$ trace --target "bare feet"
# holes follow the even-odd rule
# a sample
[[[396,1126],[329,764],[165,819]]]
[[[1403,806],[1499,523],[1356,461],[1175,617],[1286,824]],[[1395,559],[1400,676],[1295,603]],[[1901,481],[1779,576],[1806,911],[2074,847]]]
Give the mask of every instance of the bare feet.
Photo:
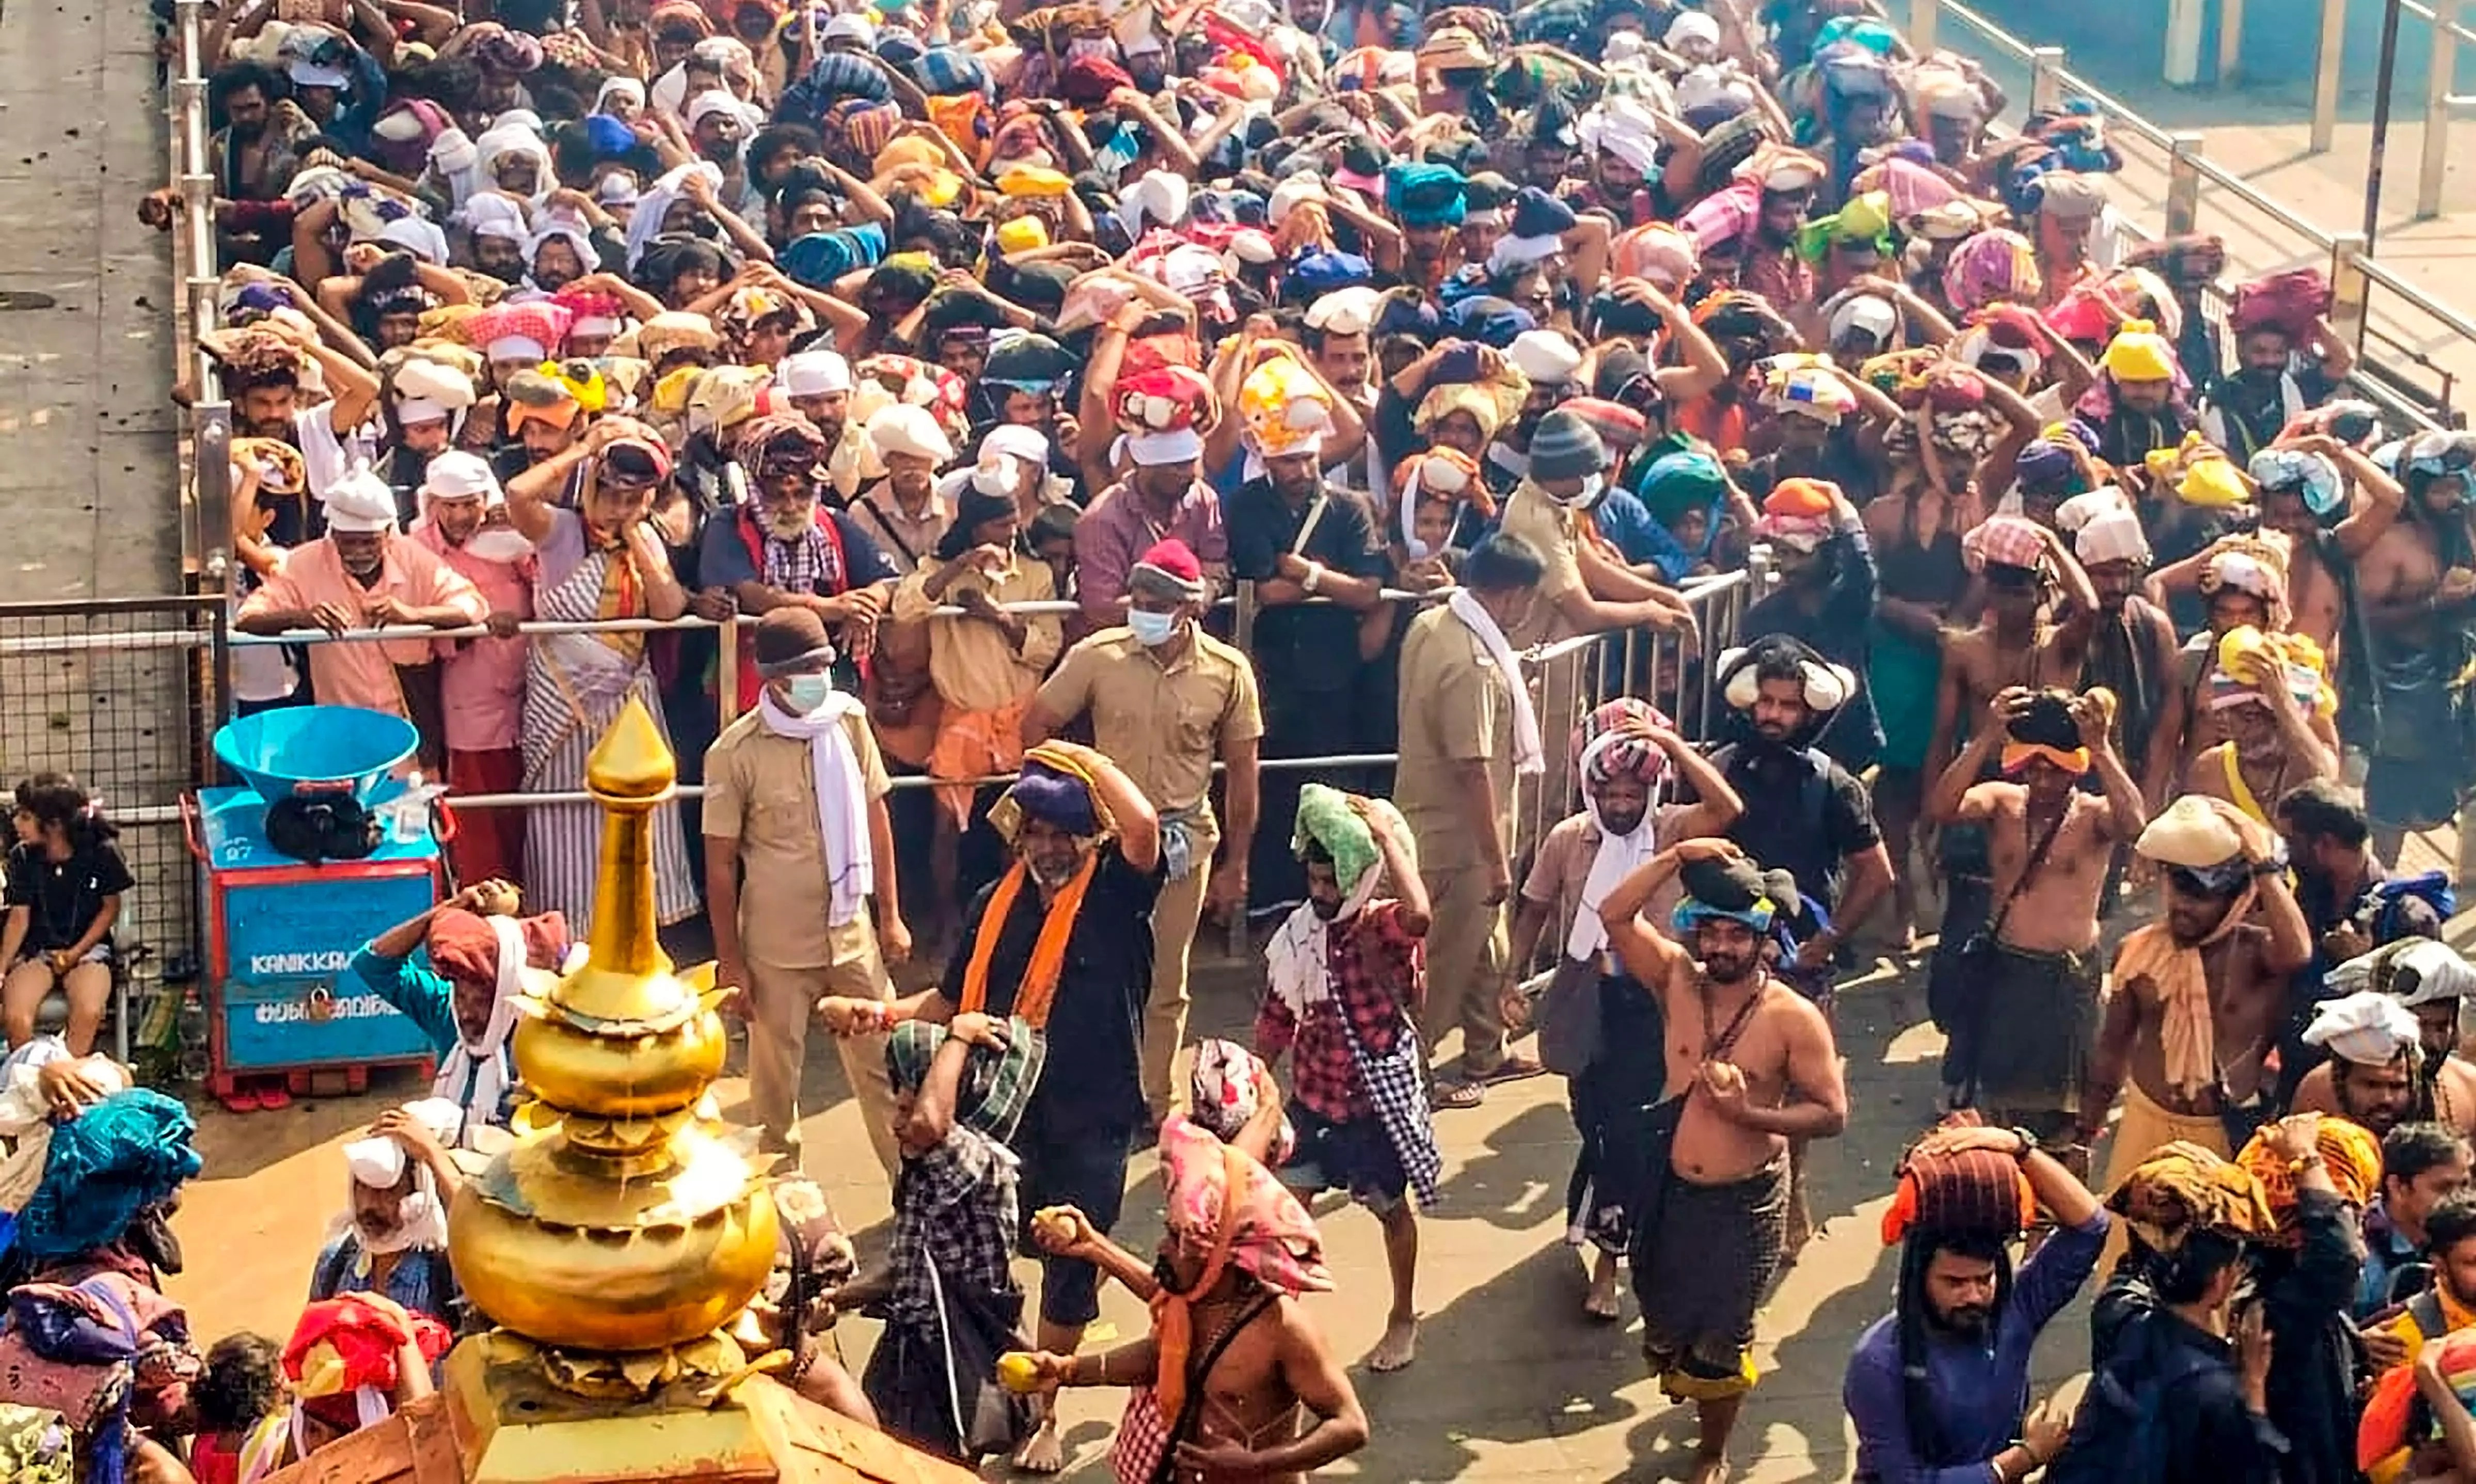
[[[1057,1422],[1053,1414],[1044,1418],[1035,1433],[1018,1447],[1011,1461],[1015,1471],[1037,1475],[1052,1475],[1061,1472],[1065,1461]]]
[[[1397,1319],[1390,1322],[1384,1334],[1366,1358],[1367,1367],[1373,1372],[1380,1373],[1398,1371],[1409,1366],[1414,1360],[1418,1329],[1416,1317],[1408,1319]]]
[[[1726,1472],[1725,1457],[1697,1457],[1691,1472],[1687,1476],[1687,1484],[1723,1484]]]
[[[1582,1307],[1585,1315],[1595,1320],[1613,1321],[1621,1317],[1618,1267],[1609,1254],[1601,1253],[1595,1263],[1587,1295]]]

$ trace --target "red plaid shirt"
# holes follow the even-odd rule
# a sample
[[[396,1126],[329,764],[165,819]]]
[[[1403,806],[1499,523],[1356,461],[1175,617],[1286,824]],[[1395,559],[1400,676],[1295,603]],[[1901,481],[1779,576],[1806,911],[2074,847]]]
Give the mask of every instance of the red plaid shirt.
[[[1309,1003],[1302,1019],[1276,996],[1267,994],[1252,1032],[1257,1054],[1270,1064],[1286,1050],[1292,1053],[1292,1096],[1316,1113],[1339,1124],[1375,1115],[1352,1048],[1351,1031],[1371,1055],[1389,1053],[1406,1029],[1405,1015],[1424,999],[1424,943],[1401,928],[1399,901],[1370,902],[1348,925],[1337,925],[1327,933],[1327,965],[1332,998]],[[1349,1016],[1347,1030],[1339,1016]]]

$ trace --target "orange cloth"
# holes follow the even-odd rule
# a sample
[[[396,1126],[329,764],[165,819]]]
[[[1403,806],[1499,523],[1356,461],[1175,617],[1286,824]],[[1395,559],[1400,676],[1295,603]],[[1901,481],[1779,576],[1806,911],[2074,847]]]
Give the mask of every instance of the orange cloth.
[[[1020,767],[1024,756],[1019,729],[1030,698],[1027,694],[999,708],[975,711],[945,710],[936,740],[929,753],[926,769],[933,778],[969,780],[1008,773]],[[966,781],[937,786],[938,801],[950,811],[959,829],[968,826],[976,784]]]
[[[2343,1118],[2325,1116],[2320,1119],[2315,1148],[2341,1200],[2361,1208],[2380,1190],[2382,1160],[2381,1145],[2368,1130]],[[2287,1159],[2269,1145],[2273,1125],[2256,1132],[2238,1154],[2236,1163],[2255,1175],[2278,1223],[2280,1238],[2290,1246],[2301,1239],[2296,1224],[2297,1195],[2294,1177],[2289,1172]]]
[[[1052,1010],[1069,939],[1100,857],[1096,847],[1050,905],[1010,1011],[1037,1029],[1044,1029]],[[1029,872],[1019,857],[1000,879],[978,926],[974,951],[963,980],[961,1011],[985,1012],[989,965],[997,941]]]
[[[2249,881],[2216,927],[2199,945],[2180,946],[2163,922],[2142,928],[2129,934],[2117,952],[2108,994],[2127,993],[2132,981],[2145,977],[2157,986],[2162,1003],[2162,1038],[2166,1076],[2171,1088],[2188,1101],[2216,1085],[2218,1076],[2206,972],[2200,950],[2229,934],[2248,917],[2257,893],[2257,886]]]

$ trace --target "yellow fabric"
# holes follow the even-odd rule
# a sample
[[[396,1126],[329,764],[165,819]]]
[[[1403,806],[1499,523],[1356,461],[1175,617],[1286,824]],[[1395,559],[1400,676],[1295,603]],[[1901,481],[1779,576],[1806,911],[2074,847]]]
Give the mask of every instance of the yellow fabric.
[[[2173,1252],[2191,1229],[2215,1230],[2237,1238],[2259,1238],[2275,1231],[2276,1218],[2258,1178],[2242,1165],[2195,1141],[2173,1141],[2149,1152],[2116,1184],[2103,1202],[2153,1249]],[[2222,1130],[2216,1144],[2224,1148]]]
[[[2118,383],[2171,381],[2174,374],[2175,357],[2172,345],[2147,320],[2130,319],[2125,321],[2103,354],[2100,366]]]
[[[2346,1119],[2326,1115],[2319,1120],[2315,1149],[2340,1200],[2362,1208],[2380,1188],[2382,1158],[2380,1142],[2367,1130]],[[2237,1163],[2254,1175],[2278,1221],[2282,1236],[2295,1236],[2297,1198],[2294,1177],[2289,1171],[2287,1158],[2269,1144],[2275,1125],[2256,1132],[2237,1156]]]
[[[2127,1081],[2123,1089],[2121,1108],[2110,1137],[2107,1159],[2098,1190],[2115,1191],[2154,1153],[2179,1143],[2201,1149],[2223,1160],[2233,1157],[2223,1121],[2216,1116],[2181,1114],[2168,1110],[2147,1096],[2136,1083]],[[2110,1272],[2127,1245],[2129,1226],[2122,1221],[2111,1225],[2098,1272]]]
[[[2145,977],[2156,986],[2162,1005],[2162,1039],[2166,1076],[2178,1096],[2192,1101],[2216,1085],[2217,1074],[2208,982],[2201,950],[2231,933],[2248,915],[2258,888],[2250,880],[2213,931],[2200,943],[2188,947],[2178,944],[2163,921],[2129,933],[2117,952],[2109,994],[2130,993],[2133,982]]]
[[[1027,252],[1048,245],[1051,239],[1045,223],[1036,215],[1023,215],[1008,219],[998,226],[995,232],[996,242],[1001,252],[1006,254]]]

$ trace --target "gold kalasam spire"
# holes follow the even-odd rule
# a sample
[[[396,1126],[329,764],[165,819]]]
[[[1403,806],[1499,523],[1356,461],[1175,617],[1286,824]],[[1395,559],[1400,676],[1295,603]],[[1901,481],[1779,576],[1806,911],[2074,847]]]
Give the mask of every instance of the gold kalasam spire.
[[[613,1399],[738,1369],[746,1357],[717,1331],[760,1291],[776,1255],[778,1219],[752,1134],[699,1118],[699,1104],[725,1063],[726,1035],[710,1002],[675,975],[656,939],[651,812],[671,796],[676,762],[648,711],[632,699],[589,755],[586,784],[606,815],[588,961],[563,977],[532,981],[511,1044],[518,1074],[536,1100],[517,1143],[460,1191],[450,1211],[450,1255],[464,1293],[501,1329],[484,1340],[494,1364],[534,1358],[555,1386]]]

